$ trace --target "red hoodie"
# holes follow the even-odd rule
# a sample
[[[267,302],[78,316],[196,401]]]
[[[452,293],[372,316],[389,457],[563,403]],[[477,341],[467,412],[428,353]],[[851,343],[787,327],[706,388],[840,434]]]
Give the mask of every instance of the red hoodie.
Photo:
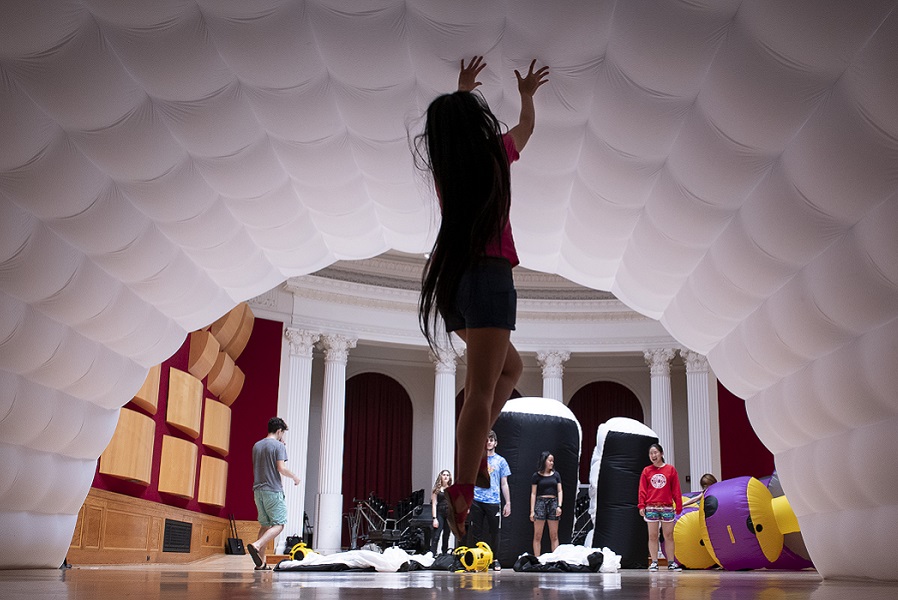
[[[648,504],[661,505],[675,505],[677,514],[682,511],[682,497],[678,474],[673,466],[665,463],[660,468],[653,465],[646,466],[640,476],[638,498],[638,508],[642,511]]]

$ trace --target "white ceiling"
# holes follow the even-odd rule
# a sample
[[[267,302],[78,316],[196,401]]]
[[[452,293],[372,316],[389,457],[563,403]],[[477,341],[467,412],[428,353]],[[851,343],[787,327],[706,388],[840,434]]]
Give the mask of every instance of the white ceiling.
[[[898,241],[898,18],[895,1],[574,0],[563,2],[347,0],[153,0],[5,1],[0,9],[0,392],[0,458],[26,472],[45,459],[75,492],[15,485],[16,475],[0,476],[0,523],[10,531],[54,530],[62,533],[47,542],[58,554],[93,462],[113,430],[115,411],[141,383],[145,369],[174,352],[188,331],[206,324],[238,302],[338,260],[372,257],[390,249],[418,253],[427,249],[436,225],[431,185],[414,170],[407,142],[433,96],[453,89],[459,59],[485,54],[482,92],[501,119],[513,125],[518,107],[513,73],[534,58],[551,67],[550,83],[538,92],[536,132],[512,172],[512,222],[523,266],[613,293],[632,308],[661,321],[681,344],[708,355],[716,374],[747,402],[754,427],[777,456],[778,469],[821,571],[886,577],[889,552],[868,552],[880,539],[887,549],[898,535],[898,512],[891,491],[864,477],[898,433]],[[857,503],[890,515],[885,527],[873,528]],[[0,565],[16,563],[12,550],[0,549]],[[858,488],[848,497],[831,491],[845,485]],[[846,543],[832,531],[851,531]]]

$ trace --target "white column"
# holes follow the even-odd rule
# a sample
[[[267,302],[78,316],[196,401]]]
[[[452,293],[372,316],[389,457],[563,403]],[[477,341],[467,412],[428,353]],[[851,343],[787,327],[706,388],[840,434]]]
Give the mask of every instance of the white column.
[[[355,348],[357,340],[341,335],[325,335],[321,336],[320,345],[325,354],[324,395],[322,406],[321,435],[321,446],[319,462],[319,492],[317,498],[315,537],[315,549],[324,554],[341,552],[343,443],[345,423],[345,405],[346,367],[349,349]]]
[[[563,392],[563,363],[570,359],[570,352],[559,350],[537,351],[537,359],[542,368],[543,384],[543,397],[556,400],[563,403],[564,399]]]
[[[701,476],[706,473],[712,473],[712,462],[709,367],[707,359],[704,355],[690,350],[679,350],[686,366],[687,385],[690,469],[691,486],[693,491],[701,490],[700,481]]]
[[[432,466],[432,480],[436,479],[437,474],[444,469],[448,469],[454,473],[455,423],[456,371],[456,361],[465,351],[442,347],[429,355],[435,364],[435,380],[434,403]]]
[[[664,449],[665,461],[675,465],[675,453],[673,435],[670,363],[677,350],[672,349],[660,348],[643,351],[646,362],[650,367],[651,377],[651,427],[659,437],[659,442]]]
[[[289,428],[287,438],[289,463],[287,467],[301,478],[300,486],[296,486],[291,482],[285,482],[284,487],[288,515],[286,528],[278,537],[275,544],[276,552],[286,552],[291,549],[284,547],[287,535],[302,535],[307,471],[309,429],[309,410],[311,390],[312,356],[313,347],[320,337],[318,333],[292,328],[286,328],[285,337],[289,344],[288,383],[286,409],[283,416]]]

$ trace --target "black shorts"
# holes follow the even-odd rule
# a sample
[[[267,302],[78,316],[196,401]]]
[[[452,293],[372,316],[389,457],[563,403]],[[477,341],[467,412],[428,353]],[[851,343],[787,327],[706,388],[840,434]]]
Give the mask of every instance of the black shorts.
[[[511,263],[507,259],[498,257],[483,257],[462,275],[456,295],[455,306],[440,307],[439,311],[443,318],[448,332],[471,328],[485,328],[490,327],[511,330],[515,330],[517,296],[514,286]]]

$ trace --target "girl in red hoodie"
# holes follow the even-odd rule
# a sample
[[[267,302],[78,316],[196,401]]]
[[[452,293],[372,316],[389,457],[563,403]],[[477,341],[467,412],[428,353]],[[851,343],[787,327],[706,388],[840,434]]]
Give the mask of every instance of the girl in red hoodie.
[[[682,511],[682,498],[678,474],[674,466],[664,463],[663,450],[660,444],[655,443],[650,446],[649,457],[652,463],[644,469],[640,477],[638,497],[638,506],[640,514],[647,523],[649,537],[648,544],[651,563],[649,567],[650,571],[658,571],[657,559],[659,550],[659,523],[664,536],[666,554],[669,560],[667,570],[676,571],[682,570],[675,560],[675,550],[673,533],[676,514]]]

